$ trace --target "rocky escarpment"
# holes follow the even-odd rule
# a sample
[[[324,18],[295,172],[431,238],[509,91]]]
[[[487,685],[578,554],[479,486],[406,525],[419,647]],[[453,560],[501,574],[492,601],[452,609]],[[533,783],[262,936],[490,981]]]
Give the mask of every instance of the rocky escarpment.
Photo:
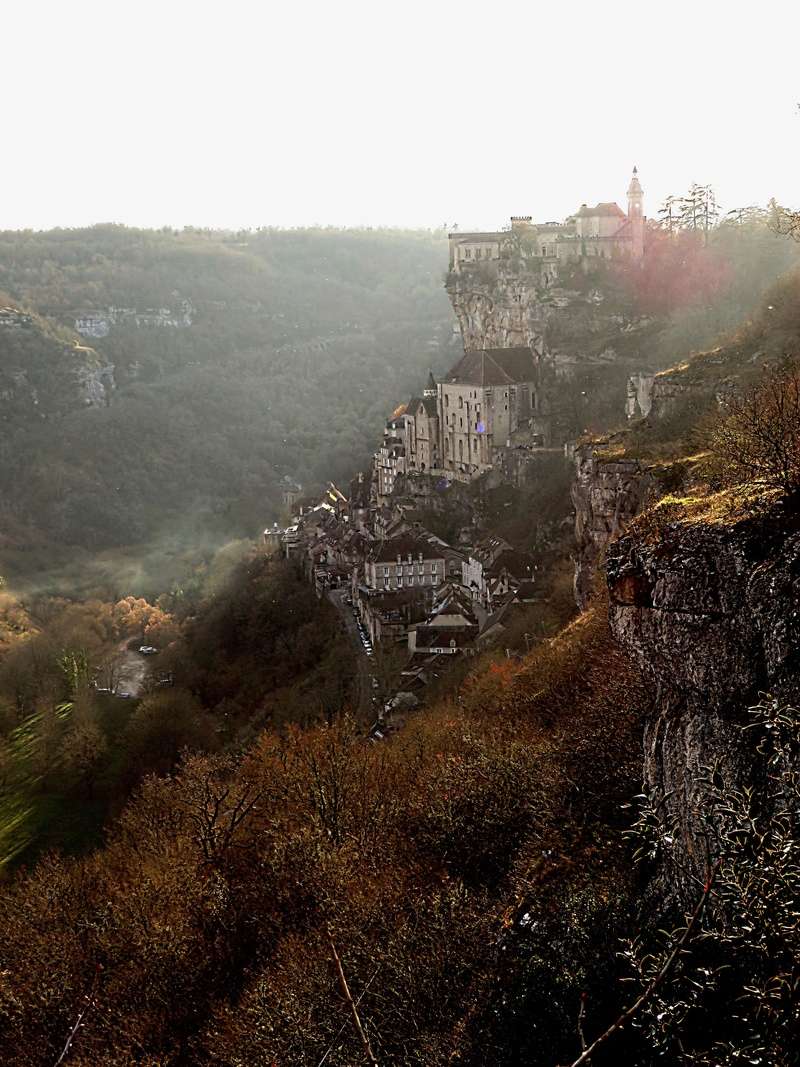
[[[793,697],[800,665],[800,517],[776,507],[769,516],[729,525],[701,523],[667,525],[655,535],[627,535],[608,545],[606,563],[612,630],[619,642],[635,657],[652,686],[653,704],[645,726],[644,780],[646,789],[662,804],[665,815],[676,822],[677,832],[664,869],[667,885],[688,900],[696,891],[690,876],[704,876],[708,859],[702,820],[705,770],[716,766],[724,776],[744,786],[754,764],[750,735],[740,729],[747,720],[747,710],[764,692]]]
[[[575,449],[575,476],[571,491],[575,517],[576,558],[575,563],[575,594],[578,607],[584,610],[591,596],[598,565],[607,544],[621,533],[657,491],[658,479],[638,459],[625,456],[620,448],[617,454],[608,444],[586,443]]]
[[[635,314],[629,301],[621,297],[606,275],[600,274],[591,279],[580,271],[563,279],[544,281],[539,273],[511,265],[502,266],[486,263],[447,276],[446,289],[459,325],[465,350],[525,346],[533,348],[545,362],[553,364],[560,373],[566,373],[578,362],[610,363],[619,358],[647,359],[646,336],[659,325],[654,320]]]
[[[111,394],[115,387],[114,365],[95,362],[79,365],[76,369],[76,378],[86,406],[91,407],[107,406],[111,400]]]
[[[548,317],[554,306],[551,300],[545,302],[538,275],[499,270],[487,264],[483,268],[449,276],[446,288],[458,321],[465,350],[529,346],[543,353],[543,335]]]

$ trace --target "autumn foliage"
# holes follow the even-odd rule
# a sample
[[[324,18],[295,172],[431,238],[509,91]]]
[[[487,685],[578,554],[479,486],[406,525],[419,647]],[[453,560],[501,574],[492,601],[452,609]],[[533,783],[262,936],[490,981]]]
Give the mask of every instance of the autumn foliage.
[[[325,1064],[346,1067],[363,1061],[363,1047],[341,994],[330,950],[334,944],[376,1058],[383,1064],[555,1062],[574,1048],[573,1018],[584,982],[593,990],[598,1012],[608,997],[608,973],[596,973],[594,952],[633,890],[620,830],[620,804],[636,787],[639,712],[645,697],[636,673],[610,641],[604,617],[590,614],[519,662],[480,667],[459,696],[419,716],[389,744],[369,746],[346,717],[329,726],[263,733],[242,758],[220,753],[188,756],[171,775],[147,777],[112,829],[103,848],[79,860],[50,855],[30,871],[18,871],[0,892],[0,1039],[8,1067],[55,1063],[80,1013],[85,1012],[68,1060],[76,1065],[180,1064]],[[553,953],[536,916],[559,916],[562,945]]]

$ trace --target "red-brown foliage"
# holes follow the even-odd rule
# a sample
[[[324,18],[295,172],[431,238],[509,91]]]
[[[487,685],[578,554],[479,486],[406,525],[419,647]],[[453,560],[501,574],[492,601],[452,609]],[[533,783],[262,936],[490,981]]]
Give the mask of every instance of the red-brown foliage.
[[[526,895],[563,909],[574,892],[586,894],[586,868],[604,856],[603,900],[622,890],[619,835],[615,826],[618,798],[635,790],[638,713],[644,697],[635,672],[612,645],[602,616],[583,617],[524,661],[481,671],[464,690],[461,704],[445,703],[415,720],[388,746],[365,745],[351,723],[261,737],[244,759],[195,755],[168,778],[147,778],[115,826],[104,849],[81,860],[46,859],[32,873],[21,872],[0,892],[0,1041],[8,1067],[55,1062],[81,1009],[87,1009],[69,1061],[75,1064],[306,1064],[353,1065],[363,1056],[333,969],[328,935],[332,936],[379,1062],[426,1065],[487,1061],[490,1051],[481,1032],[496,982],[495,946],[515,925],[514,916]],[[553,960],[566,999],[579,995],[566,976],[574,962]]]

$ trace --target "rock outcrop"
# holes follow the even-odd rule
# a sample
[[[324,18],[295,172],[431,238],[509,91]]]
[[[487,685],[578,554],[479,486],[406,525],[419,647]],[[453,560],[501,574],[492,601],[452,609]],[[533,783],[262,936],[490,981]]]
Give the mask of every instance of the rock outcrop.
[[[644,780],[646,789],[664,805],[664,811],[677,827],[671,854],[666,859],[664,884],[686,902],[697,892],[690,876],[704,876],[708,859],[702,821],[705,770],[714,767],[741,786],[747,783],[754,762],[749,734],[741,729],[747,720],[747,709],[765,692],[791,697],[796,686],[800,661],[800,517],[777,507],[768,516],[728,525],[697,523],[668,525],[655,535],[627,535],[608,545],[606,559],[612,632],[636,659],[652,685],[653,704],[645,726]]]
[[[83,407],[105,406],[109,402],[114,385],[114,367],[95,349],[65,339],[51,323],[37,316],[28,316],[29,324],[23,329],[4,328],[0,337],[0,420],[43,419],[60,416]]]
[[[629,419],[648,416],[652,407],[652,399],[654,377],[652,373],[641,372],[630,375],[627,382],[626,415]]]
[[[543,350],[543,334],[550,308],[543,300],[538,276],[509,271],[501,272],[487,264],[486,268],[449,276],[446,288],[458,321],[465,350],[527,346],[536,349],[540,354]]]
[[[615,454],[608,444],[587,443],[577,447],[574,454],[575,474],[571,492],[575,515],[576,560],[574,581],[576,601],[581,611],[586,607],[591,595],[599,560],[610,541],[619,535],[650,499],[657,485],[654,475],[637,459]]]
[[[79,366],[76,370],[76,377],[83,394],[84,403],[88,407],[101,407],[110,404],[112,391],[115,387],[114,370],[114,364],[98,365],[94,366],[88,364]]]

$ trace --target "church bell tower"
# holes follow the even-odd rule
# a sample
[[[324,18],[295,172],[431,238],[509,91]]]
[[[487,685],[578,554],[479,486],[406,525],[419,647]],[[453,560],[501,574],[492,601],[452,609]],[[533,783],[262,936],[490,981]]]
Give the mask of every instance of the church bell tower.
[[[632,239],[631,250],[633,258],[639,259],[643,257],[644,247],[644,226],[643,203],[644,193],[638,178],[638,169],[634,166],[631,180],[627,191],[628,211],[628,217]]]

